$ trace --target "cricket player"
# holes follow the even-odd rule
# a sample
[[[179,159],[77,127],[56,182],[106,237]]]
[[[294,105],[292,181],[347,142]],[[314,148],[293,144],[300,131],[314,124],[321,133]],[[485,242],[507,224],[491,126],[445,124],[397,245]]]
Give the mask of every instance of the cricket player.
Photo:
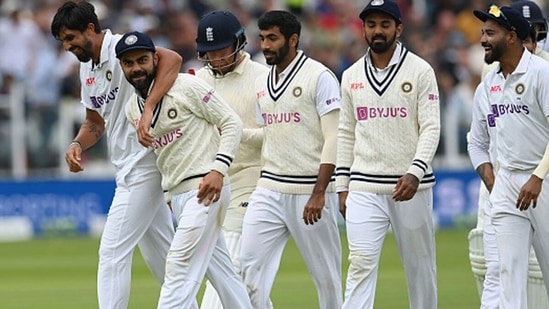
[[[196,295],[206,272],[221,296],[224,308],[252,308],[244,284],[234,270],[221,231],[221,227],[230,199],[229,179],[225,177],[237,150],[241,135],[242,124],[238,116],[222,98],[212,88],[199,78],[189,74],[179,74],[174,84],[154,108],[151,133],[155,138],[153,146],[157,158],[156,162],[162,176],[162,187],[170,193],[172,206],[178,225],[167,259],[165,280],[161,290],[158,308],[197,308]],[[154,43],[146,34],[139,32],[129,32],[124,35],[116,45],[116,54],[126,78],[136,91],[126,105],[126,116],[136,127],[143,111],[145,100],[156,77],[158,57]]]
[[[549,80],[549,65],[545,60],[533,55],[523,46],[523,42],[529,35],[530,25],[520,12],[510,7],[499,7],[492,5],[486,12],[474,11],[475,16],[484,22],[482,30],[481,44],[485,49],[485,63],[499,62],[498,68],[489,72],[475,93],[475,108],[469,136],[469,151],[472,163],[490,193],[489,200],[491,207],[489,218],[493,225],[499,262],[499,292],[497,304],[493,301],[485,303],[487,308],[527,308],[527,283],[530,246],[534,247],[544,278],[547,278],[549,268],[548,253],[549,230],[542,220],[549,214],[549,210],[546,206],[549,201],[549,189],[543,189],[542,182],[549,169],[549,152],[547,145],[549,138],[549,92],[545,86]],[[498,167],[496,174],[490,159],[489,146],[493,143]],[[528,148],[518,144],[517,140],[526,138],[529,142]],[[547,288],[547,279],[543,279]]]
[[[478,212],[478,219],[477,226],[470,234],[470,238],[480,232],[482,236],[483,244],[481,248],[474,247],[477,242],[472,239],[470,244],[475,251],[484,251],[484,269],[485,273],[482,280],[481,303],[481,308],[499,308],[499,302],[500,285],[499,272],[499,261],[495,233],[491,218],[492,206],[488,198],[489,192],[484,182],[481,182],[479,193]],[[496,162],[496,155],[494,147],[495,141],[495,134],[493,133],[488,136],[490,160],[491,165],[484,166],[484,170],[478,172],[483,173],[487,183],[492,184],[497,171]],[[549,53],[541,49],[537,44],[538,35],[534,27],[530,27],[528,36],[522,41],[527,50],[549,62]],[[533,25],[538,21],[538,17],[534,14],[536,10],[529,10],[533,5],[539,9],[536,4],[530,1],[519,1],[511,3],[510,7],[516,9],[526,19]],[[478,93],[475,97],[474,110],[478,113],[480,118],[485,117],[491,113],[491,108],[490,104],[483,95],[482,86],[479,86]],[[545,308],[549,306],[547,302],[547,295],[538,295],[535,293],[539,288],[529,282],[529,297],[538,297],[535,299],[530,299],[531,304],[530,308]],[[483,163],[483,150],[474,149],[475,144],[468,143],[471,147],[469,153],[473,156],[477,156],[476,153],[480,152],[480,160],[476,157],[471,160],[476,164]],[[483,79],[489,71],[499,68],[499,62],[495,61],[489,64],[486,62],[482,72]],[[538,264],[535,254],[531,250],[529,273],[538,268]],[[539,273],[535,272],[531,274],[539,278]],[[493,130],[494,127],[488,125],[488,131]]]
[[[365,55],[344,71],[341,84],[342,100],[341,114],[338,134],[336,183],[342,212],[345,216],[349,249],[349,265],[343,309],[373,308],[380,255],[384,239],[390,226],[393,231],[406,274],[410,308],[415,309],[437,308],[437,289],[434,227],[432,217],[434,176],[431,163],[438,145],[440,133],[439,96],[434,70],[428,63],[405,48],[398,40],[403,30],[401,14],[397,4],[389,0],[373,0],[358,14],[363,23],[363,33],[369,47]]]
[[[262,151],[263,166],[257,186],[250,198],[243,225],[241,254],[240,258],[243,278],[249,292],[253,307],[257,309],[272,308],[269,297],[285,245],[289,237],[293,237],[316,286],[320,309],[340,308],[342,300],[341,271],[341,246],[337,218],[338,214],[337,199],[334,186],[335,151],[340,102],[339,84],[333,73],[322,64],[310,58],[298,49],[301,25],[294,14],[284,11],[267,11],[258,20],[261,48],[271,72],[263,78],[258,78],[256,89],[259,122],[264,125],[264,141]]]
[[[256,107],[256,93],[249,86],[254,84],[255,80],[267,74],[269,68],[250,59],[250,55],[243,50],[247,42],[244,29],[235,15],[230,12],[217,10],[208,13],[201,18],[198,25],[196,42],[197,42],[198,59],[204,63],[204,67],[197,71],[196,75],[204,80],[216,90],[231,106],[240,117],[244,126],[238,151],[232,163],[228,173],[231,185],[231,202],[223,226],[223,233],[235,271],[240,274],[240,263],[239,259],[243,218],[251,195],[257,183],[260,173],[261,146],[263,141],[263,134],[262,129],[257,123],[255,115]],[[223,309],[213,286],[208,281],[201,305],[203,309]]]
[[[116,189],[100,241],[97,286],[99,308],[110,308],[125,309],[128,305],[131,283],[131,268],[134,249],[138,246],[146,263],[159,283],[163,282],[165,260],[174,232],[170,211],[166,205],[160,183],[161,177],[156,167],[154,152],[139,145],[134,129],[127,123],[124,111],[124,105],[131,95],[133,88],[126,80],[115,56],[115,46],[122,35],[112,34],[110,30],[101,30],[93,5],[85,1],[77,3],[70,1],[64,3],[57,11],[51,24],[51,34],[62,43],[64,49],[71,52],[80,60],[81,102],[86,108],[86,119],[67,151],[65,159],[71,172],[80,172],[84,169],[81,159],[82,152],[91,147],[106,133],[109,156],[116,170]],[[158,101],[174,82],[181,66],[181,57],[176,53],[162,48],[159,52],[159,78],[152,89],[148,100]]]

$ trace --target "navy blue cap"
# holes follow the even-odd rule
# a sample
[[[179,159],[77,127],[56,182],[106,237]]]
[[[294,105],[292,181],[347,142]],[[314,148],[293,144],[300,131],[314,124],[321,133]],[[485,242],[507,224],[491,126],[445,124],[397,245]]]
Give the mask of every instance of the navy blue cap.
[[[546,20],[543,15],[540,7],[536,3],[532,1],[525,0],[523,1],[517,1],[510,4],[510,8],[511,7],[519,11],[523,16],[526,19],[532,24],[538,24],[540,28],[538,29],[537,36],[537,41],[544,40],[547,36],[547,31],[548,29]]]
[[[477,10],[473,12],[475,16],[479,19],[484,22],[489,19],[493,20],[508,30],[516,32],[519,39],[524,40],[529,36],[531,26],[529,22],[524,18],[520,12],[515,9],[511,7],[505,6],[499,7],[495,5],[491,5],[486,12]]]
[[[364,21],[365,17],[370,13],[376,11],[384,13],[390,15],[396,21],[397,25],[402,23],[402,19],[401,14],[399,7],[397,3],[391,0],[371,0],[368,4],[362,11],[359,15],[360,19]]]
[[[151,38],[147,34],[136,31],[132,31],[134,32],[129,32],[123,35],[121,39],[118,42],[115,48],[116,56],[119,59],[125,53],[132,50],[142,49],[154,52],[155,50],[155,46]]]
[[[198,52],[209,52],[223,49],[230,46],[235,43],[240,36],[244,34],[244,29],[235,15],[227,11],[217,10],[208,13],[203,16],[199,22],[197,30],[197,36],[196,40]]]

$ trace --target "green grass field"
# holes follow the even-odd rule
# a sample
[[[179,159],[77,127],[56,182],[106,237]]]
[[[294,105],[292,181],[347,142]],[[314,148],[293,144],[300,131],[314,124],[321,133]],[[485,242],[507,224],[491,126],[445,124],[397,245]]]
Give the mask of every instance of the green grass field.
[[[53,308],[58,309],[74,309],[97,308],[95,283],[97,259],[98,239],[88,238],[47,238],[26,242],[0,243],[0,308],[5,309]],[[437,234],[438,283],[439,291],[439,309],[450,309],[478,308],[479,302],[475,284],[468,259],[467,230],[440,230]],[[312,282],[293,242],[289,241],[272,294],[272,300],[277,309],[313,309],[318,308],[316,293]],[[386,240],[382,255],[378,283],[375,309],[409,308],[404,274],[393,238],[390,234]],[[159,287],[153,279],[137,251],[135,255],[132,283],[132,292],[129,309],[156,308]],[[343,234],[344,256],[343,274],[347,273],[347,245]]]

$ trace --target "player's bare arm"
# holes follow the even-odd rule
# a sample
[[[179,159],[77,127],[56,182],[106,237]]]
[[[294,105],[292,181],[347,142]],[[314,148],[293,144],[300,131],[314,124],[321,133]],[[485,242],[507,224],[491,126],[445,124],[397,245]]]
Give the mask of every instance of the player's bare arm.
[[[140,120],[137,127],[137,132],[139,143],[146,147],[151,147],[154,139],[154,137],[149,133],[152,119],[152,115],[154,108],[171,87],[176,79],[180,70],[182,62],[182,57],[177,53],[168,49],[160,47],[156,47],[159,59],[157,68],[157,72],[154,83],[144,105],[144,109]]]
[[[223,186],[223,174],[217,171],[212,170],[202,179],[200,183],[199,188],[197,195],[198,201],[200,203],[204,202],[204,205],[207,206],[218,201],[221,194],[221,190]]]
[[[339,201],[339,210],[344,219],[346,219],[346,200],[348,195],[348,191],[343,191],[338,193]]]
[[[491,192],[494,184],[495,178],[493,167],[491,163],[487,162],[488,163],[484,163],[477,167],[476,171],[479,176],[488,190],[490,192]]]
[[[407,173],[399,178],[396,185],[394,189],[392,198],[396,201],[406,201],[411,199],[416,193],[419,186],[419,180],[414,174]]]
[[[81,153],[95,144],[100,139],[104,132],[105,128],[105,120],[95,111],[90,109],[86,109],[86,118],[83,124],[82,124],[78,133],[71,143],[66,153],[65,158],[70,171],[76,173],[84,170],[81,161]]]
[[[334,172],[335,166],[332,164],[320,164],[319,172],[316,183],[313,189],[313,191],[304,209],[303,214],[303,219],[306,225],[312,225],[317,222],[321,219],[322,210],[325,204],[325,197],[326,189]]]

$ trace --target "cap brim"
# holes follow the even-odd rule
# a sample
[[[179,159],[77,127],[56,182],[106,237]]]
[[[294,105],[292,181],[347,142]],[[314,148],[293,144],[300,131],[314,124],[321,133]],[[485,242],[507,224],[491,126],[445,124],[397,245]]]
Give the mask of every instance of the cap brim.
[[[123,50],[117,54],[117,58],[119,58],[126,53],[130,51],[137,50],[145,50],[153,52],[155,52],[155,49],[151,49],[150,47],[136,46],[132,46]]]
[[[197,47],[197,51],[203,53],[207,52],[216,51],[223,49],[224,49],[230,46],[235,43],[229,43],[219,44],[203,47],[205,48],[201,48]]]
[[[396,18],[392,13],[382,8],[375,7],[371,7],[367,9],[365,9],[359,14],[359,18],[364,21],[365,17],[369,14],[373,12],[380,12],[388,15],[392,17],[397,23],[398,24],[402,22]]]
[[[473,13],[478,19],[484,22],[491,17],[490,16],[488,13],[478,10],[474,10]],[[493,19],[492,17],[491,19]]]
[[[506,29],[511,30],[507,25],[500,20],[493,16],[483,11],[478,10],[474,10],[473,13],[477,18],[483,22],[485,22],[489,19],[494,21]]]

